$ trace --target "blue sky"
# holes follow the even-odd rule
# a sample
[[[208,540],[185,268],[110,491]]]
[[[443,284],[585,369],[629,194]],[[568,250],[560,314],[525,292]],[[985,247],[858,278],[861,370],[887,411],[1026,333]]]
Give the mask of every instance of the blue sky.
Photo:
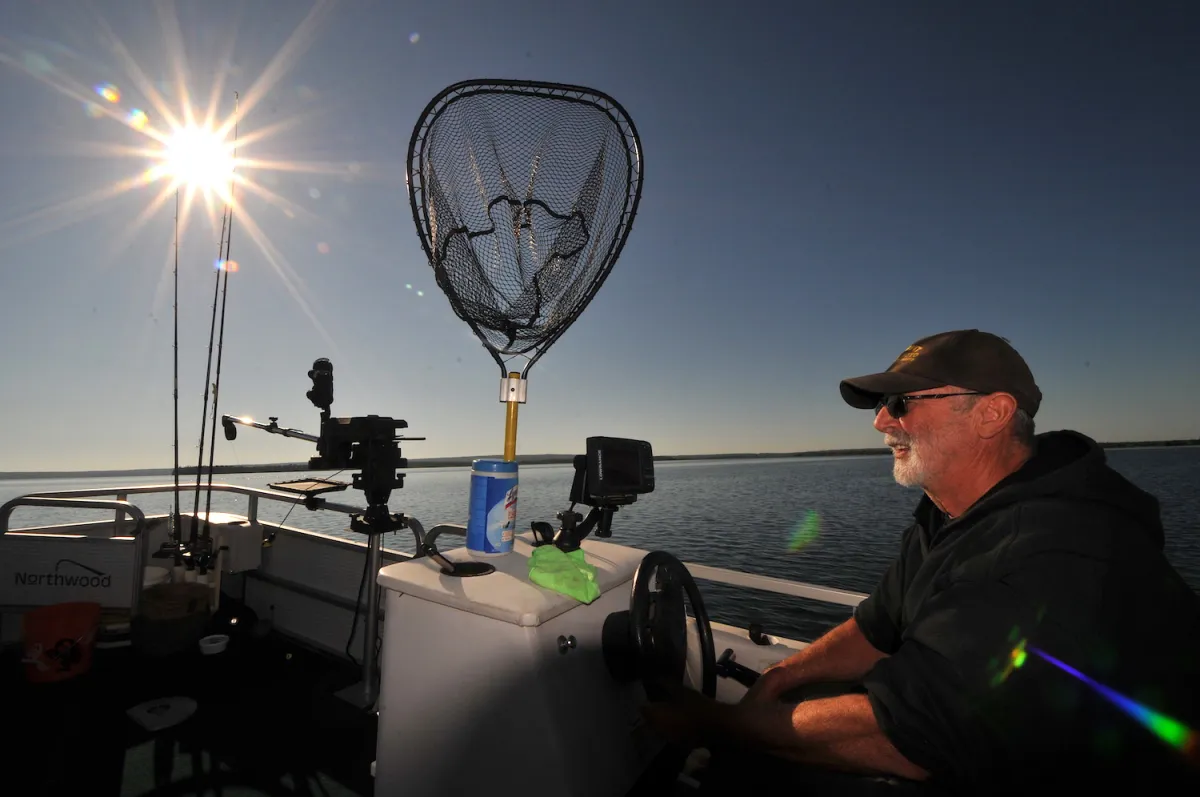
[[[405,446],[407,457],[487,454],[501,450],[505,423],[495,364],[433,283],[412,222],[403,175],[410,131],[428,100],[453,81],[479,77],[527,78],[593,86],[619,99],[640,129],[645,161],[644,195],[626,249],[592,305],[532,370],[517,439],[519,453],[574,453],[593,433],[648,439],[659,453],[786,451],[878,445],[869,415],[839,401],[838,379],[882,369],[913,339],[950,328],[979,327],[1007,336],[1028,359],[1044,393],[1040,429],[1074,428],[1106,441],[1200,437],[1195,401],[1200,392],[1200,154],[1198,11],[1188,4],[1131,3],[1086,10],[1091,4],[605,2],[345,2],[314,14],[306,3],[182,3],[176,9],[192,102],[204,108],[219,77],[221,116],[266,73],[277,78],[240,120],[241,156],[290,166],[247,173],[279,201],[243,191],[234,230],[219,409],[317,432],[306,373],[316,356],[333,359],[336,377],[335,414],[399,416],[428,441]],[[86,197],[145,169],[146,160],[108,152],[153,143],[127,124],[87,114],[83,103],[49,85],[111,83],[122,92],[117,111],[145,108],[152,126],[163,123],[113,42],[114,36],[151,82],[171,81],[173,52],[151,3],[13,3],[0,13],[0,470],[165,467],[172,461],[171,256],[173,201],[144,216],[161,183],[90,203]],[[218,234],[197,207],[181,243],[180,390],[183,463],[195,462]],[[246,431],[231,445],[218,437],[217,463],[298,461],[313,453],[307,443]],[[270,258],[246,233],[249,218],[273,248]]]

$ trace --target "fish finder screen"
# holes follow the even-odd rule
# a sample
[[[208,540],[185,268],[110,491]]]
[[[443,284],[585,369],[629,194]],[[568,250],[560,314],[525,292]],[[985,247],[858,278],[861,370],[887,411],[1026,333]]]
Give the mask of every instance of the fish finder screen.
[[[649,442],[619,438],[588,438],[588,492],[596,498],[628,498],[654,491],[653,456]]]
[[[619,493],[636,491],[641,484],[639,452],[621,448],[598,451],[599,484],[605,491],[614,491]]]

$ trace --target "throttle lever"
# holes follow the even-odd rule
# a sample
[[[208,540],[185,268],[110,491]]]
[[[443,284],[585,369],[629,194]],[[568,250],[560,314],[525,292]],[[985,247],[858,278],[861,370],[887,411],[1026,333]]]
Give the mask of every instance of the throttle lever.
[[[716,672],[719,677],[732,678],[747,688],[752,687],[760,677],[760,673],[736,662],[733,649],[729,648],[724,651],[716,662]]]

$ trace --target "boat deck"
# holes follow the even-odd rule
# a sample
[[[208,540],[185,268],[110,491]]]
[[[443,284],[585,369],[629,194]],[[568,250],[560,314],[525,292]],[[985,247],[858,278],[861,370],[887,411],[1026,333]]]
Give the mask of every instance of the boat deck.
[[[375,747],[376,719],[374,713],[359,710],[334,694],[357,681],[360,674],[351,662],[300,647],[276,634],[256,639],[235,637],[223,653],[205,657],[197,650],[168,657],[147,656],[127,647],[96,651],[90,672],[50,685],[27,683],[16,651],[5,652],[3,663],[4,703],[14,741],[7,744],[5,779],[13,794],[162,795],[214,794],[315,795],[370,795],[374,787],[370,769]],[[127,716],[125,711],[143,701],[182,695],[196,700],[196,713],[176,726],[152,733]]]

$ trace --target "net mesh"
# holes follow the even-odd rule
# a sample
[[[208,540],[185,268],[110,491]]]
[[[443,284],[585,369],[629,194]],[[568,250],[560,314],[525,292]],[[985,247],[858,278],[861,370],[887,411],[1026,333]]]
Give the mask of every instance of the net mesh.
[[[628,234],[641,193],[640,149],[635,127],[615,100],[589,89],[544,83],[472,81],[450,87],[429,104],[415,128],[409,152],[409,179],[414,218],[436,280],[458,316],[468,323],[504,369],[503,356],[530,355],[530,366],[581,313],[611,271]]]

